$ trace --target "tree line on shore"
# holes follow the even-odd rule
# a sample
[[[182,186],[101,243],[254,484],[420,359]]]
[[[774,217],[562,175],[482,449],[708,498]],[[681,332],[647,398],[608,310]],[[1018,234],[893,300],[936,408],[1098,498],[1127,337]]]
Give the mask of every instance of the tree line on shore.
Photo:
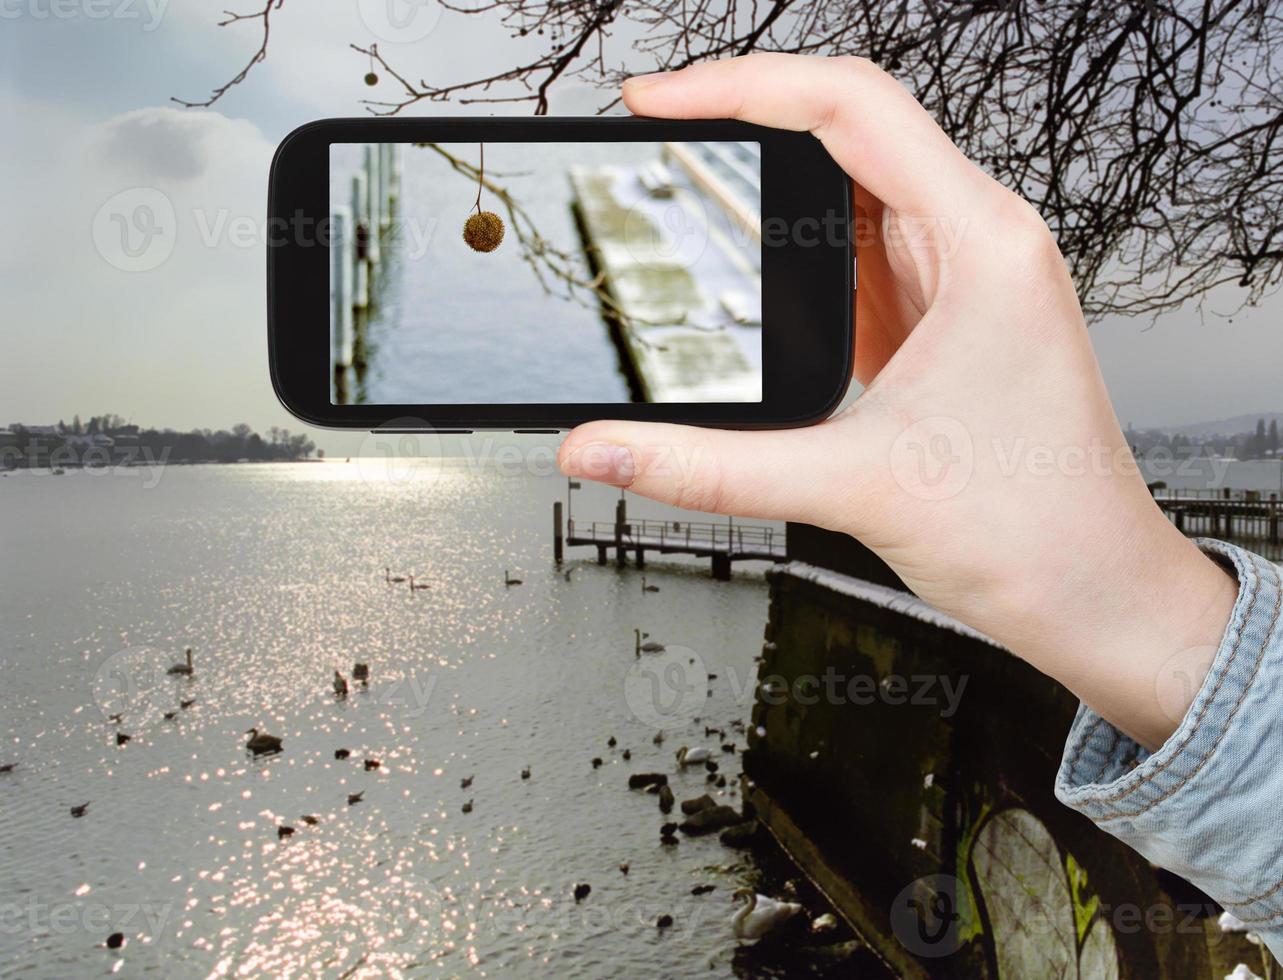
[[[325,455],[307,435],[272,426],[265,438],[243,422],[227,430],[183,430],[146,428],[128,423],[118,415],[92,416],[86,424],[77,415],[70,424],[60,420],[56,425],[26,425],[16,422],[0,434],[0,466],[11,468],[30,466],[104,465],[126,463],[183,462],[296,461]]]

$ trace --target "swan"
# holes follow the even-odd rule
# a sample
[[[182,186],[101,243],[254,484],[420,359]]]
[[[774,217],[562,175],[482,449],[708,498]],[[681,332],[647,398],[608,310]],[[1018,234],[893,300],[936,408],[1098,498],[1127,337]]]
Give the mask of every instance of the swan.
[[[688,765],[705,764],[711,761],[711,754],[710,750],[704,747],[698,747],[694,749],[689,749],[684,745],[676,752],[676,758],[679,765],[684,767]]]
[[[733,932],[738,939],[758,940],[802,911],[802,907],[799,903],[781,902],[756,894],[752,889],[743,888],[735,890],[731,901],[745,900],[744,907],[737,912],[732,919]]]
[[[642,591],[647,592],[656,593],[660,591],[659,587],[657,586],[647,584],[646,576],[642,575]]]
[[[403,576],[392,576],[390,572],[390,568],[385,567],[385,583],[390,584],[398,584],[406,582],[406,578]]]
[[[508,570],[504,569],[505,587],[524,584],[521,579],[510,577]]]
[[[245,734],[249,736],[246,745],[247,749],[255,755],[278,752],[282,749],[283,739],[266,733],[260,733],[257,728],[251,728]]]
[[[647,640],[643,643],[643,636],[647,636],[650,634],[644,634],[638,629],[634,627],[635,641],[635,655],[639,657],[641,652],[660,652],[665,650],[665,645],[652,640]]]
[[[336,698],[342,699],[347,697],[348,693],[348,685],[346,679],[339,671],[335,670],[332,684],[334,692]]]
[[[193,652],[191,647],[185,648],[185,663],[174,664],[168,668],[167,674],[185,676],[189,677],[193,675]]]
[[[416,584],[414,575],[409,575],[409,587],[412,592],[430,589],[430,585],[422,584]]]

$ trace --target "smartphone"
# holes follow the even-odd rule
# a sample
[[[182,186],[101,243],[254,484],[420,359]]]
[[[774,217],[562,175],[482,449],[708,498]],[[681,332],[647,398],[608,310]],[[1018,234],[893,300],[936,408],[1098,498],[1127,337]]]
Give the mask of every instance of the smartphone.
[[[270,174],[267,260],[269,353],[273,385],[285,408],[306,422],[324,427],[453,431],[496,429],[554,431],[602,417],[746,428],[789,427],[819,421],[839,403],[850,381],[855,329],[852,183],[813,136],[729,121],[673,121],[638,118],[325,119],[294,130],[276,151]]]

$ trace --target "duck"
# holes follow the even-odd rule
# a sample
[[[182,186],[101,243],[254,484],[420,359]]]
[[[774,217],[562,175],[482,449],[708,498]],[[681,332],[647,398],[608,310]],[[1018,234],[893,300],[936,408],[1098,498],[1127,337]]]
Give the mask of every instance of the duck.
[[[648,584],[645,576],[643,575],[641,580],[643,592],[656,593],[660,591],[660,587]]]
[[[657,929],[665,929],[673,927],[674,921],[672,915],[664,913],[658,916],[656,922]]]
[[[173,675],[190,677],[194,674],[193,661],[193,651],[190,646],[185,648],[185,663],[180,663],[170,666],[167,671],[167,675]]]
[[[461,789],[467,789],[472,785],[475,775],[470,775],[470,776],[461,778],[460,785]]]
[[[523,581],[520,579],[511,577],[507,569],[505,569],[504,572],[505,586],[510,587],[516,585],[522,585]]]
[[[626,748],[622,751],[621,758],[625,761],[630,761],[632,756],[631,750]]]
[[[283,740],[279,737],[260,732],[257,728],[251,728],[245,734],[249,736],[245,747],[255,755],[279,752],[282,748]]]
[[[353,664],[352,675],[353,680],[359,682],[364,686],[368,686],[370,672],[368,664],[363,662],[358,662]]]
[[[624,862],[617,865],[621,873],[626,876],[629,874],[630,868],[630,863]]]
[[[335,697],[342,700],[348,696],[348,683],[342,674],[335,669],[332,684]]]
[[[12,773],[17,766],[17,763],[8,763],[0,766],[0,774]]]
[[[660,652],[665,650],[665,646],[661,643],[651,640],[643,640],[650,634],[644,634],[638,629],[634,628],[635,640],[635,655],[639,657],[642,652]]]
[[[691,749],[683,745],[675,754],[678,765],[684,767],[689,765],[706,764],[711,760],[711,753],[707,748],[699,747]]]
[[[462,805],[461,810],[464,814],[472,813],[474,805],[473,799],[469,799],[467,802]]]
[[[132,740],[132,736],[117,731],[115,740],[118,747],[123,746]]]
[[[412,592],[426,590],[430,589],[430,585],[416,583],[414,575],[409,575],[409,587]]]
[[[751,889],[741,888],[733,892],[732,902],[744,901],[744,906],[732,917],[732,928],[736,938],[754,941],[760,939],[804,910],[799,903],[777,901],[768,897],[759,895]]]
[[[285,825],[280,825],[277,829],[277,833],[278,839],[284,839],[290,837],[295,833],[295,829],[293,826]]]
[[[319,822],[319,818],[314,815],[308,814],[300,816],[300,820],[305,824],[309,826],[316,826]]]
[[[662,745],[664,741],[664,735],[662,730],[657,732],[655,736],[652,739],[653,744],[657,745]]]
[[[164,720],[169,721],[175,720],[177,716],[177,710],[172,710],[170,711],[164,712],[163,716]]]
[[[364,791],[348,794],[347,798],[347,802],[350,807],[362,801],[364,793]]]
[[[616,747],[617,743],[617,739],[613,735],[608,738],[607,743],[608,747],[612,748]]]
[[[381,766],[381,761],[373,758],[366,758],[364,761],[364,767],[365,771],[373,771],[379,769]]]
[[[573,892],[574,898],[577,903],[588,897],[592,890],[591,885],[587,883],[577,883],[574,887]]]
[[[195,698],[180,700],[179,705],[180,709],[185,710],[190,709],[196,702]]]
[[[343,760],[349,758],[350,754],[350,750],[343,748],[334,750],[334,756],[335,760]]]
[[[592,768],[595,769],[600,768],[603,764],[603,760],[599,757],[594,757],[591,761]]]
[[[385,584],[399,584],[407,582],[405,576],[392,576],[390,572],[390,568],[385,567]]]
[[[81,818],[86,814],[91,802],[86,802],[82,804],[70,807],[70,815],[74,818]]]
[[[528,780],[531,775],[531,770],[529,766],[525,766],[521,771],[520,778],[523,780]]]

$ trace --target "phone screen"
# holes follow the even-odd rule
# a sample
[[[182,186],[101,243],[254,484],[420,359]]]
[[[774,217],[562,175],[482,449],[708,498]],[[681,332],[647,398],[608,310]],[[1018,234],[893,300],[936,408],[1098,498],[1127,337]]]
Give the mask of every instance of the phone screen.
[[[678,402],[761,402],[763,395],[762,312],[761,145],[741,141],[595,142],[331,143],[329,148],[332,405]]]

